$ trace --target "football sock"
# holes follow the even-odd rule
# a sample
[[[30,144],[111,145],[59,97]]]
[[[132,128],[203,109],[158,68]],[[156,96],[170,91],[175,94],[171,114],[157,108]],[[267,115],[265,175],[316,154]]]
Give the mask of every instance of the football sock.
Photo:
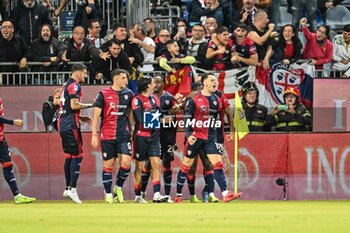
[[[186,181],[187,174],[190,168],[189,166],[182,164],[182,166],[178,173],[177,178],[177,194],[181,194],[182,193],[182,189],[184,185],[185,179]]]
[[[105,192],[106,193],[111,193],[112,191],[111,192],[112,180],[112,170],[114,169],[105,167],[103,168],[102,177],[102,181],[104,186]]]
[[[64,170],[66,185],[66,189],[67,191],[70,185],[70,168],[71,158],[66,158],[65,161],[64,166]]]
[[[223,163],[221,162],[216,162],[218,163],[214,164],[214,173],[215,179],[219,186],[221,191],[227,190],[227,184],[225,178],[225,176],[223,170]]]
[[[70,185],[72,188],[76,188],[78,179],[80,174],[80,168],[82,160],[82,158],[73,158],[71,159],[70,168]]]
[[[152,181],[153,191],[153,193],[159,193],[160,191],[160,181],[159,180],[157,181]]]
[[[187,180],[189,192],[191,196],[195,195],[195,177],[196,176],[187,174]]]
[[[141,191],[144,192],[145,192],[148,184],[148,182],[150,175],[150,171],[143,170],[141,176]]]
[[[203,191],[207,192],[211,193],[209,192],[214,192],[215,183],[214,182],[214,171],[212,170],[206,172],[204,177],[205,181],[205,187]]]
[[[13,171],[13,167],[11,162],[9,162],[8,165],[4,165],[3,163],[3,174],[5,179],[10,187],[11,190],[14,196],[18,195],[19,193],[19,192],[16,181]]]
[[[124,183],[128,176],[130,172],[130,166],[129,168],[121,166],[118,173],[117,178],[116,185],[119,187],[123,187]]]
[[[164,183],[164,187],[165,195],[170,195],[171,190],[172,176],[172,170],[169,168],[164,168],[163,175]]]

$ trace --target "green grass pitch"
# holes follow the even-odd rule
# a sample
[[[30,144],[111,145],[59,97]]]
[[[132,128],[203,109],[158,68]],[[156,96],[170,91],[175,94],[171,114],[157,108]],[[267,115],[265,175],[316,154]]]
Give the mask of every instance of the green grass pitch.
[[[73,233],[88,232],[105,233],[131,233],[135,232],[152,233],[177,233],[186,232],[193,233],[197,232],[203,233],[207,232],[214,233],[254,233],[266,232],[287,233],[299,233],[303,232],[310,233],[350,233],[350,201],[244,201],[240,200],[230,203],[200,203],[194,204],[186,202],[182,204],[136,204],[132,203],[120,204],[106,204],[101,201],[87,201],[80,205],[74,204],[67,201],[55,201],[39,202],[26,205],[17,205],[7,202],[0,202],[0,233],[38,233],[42,232]]]

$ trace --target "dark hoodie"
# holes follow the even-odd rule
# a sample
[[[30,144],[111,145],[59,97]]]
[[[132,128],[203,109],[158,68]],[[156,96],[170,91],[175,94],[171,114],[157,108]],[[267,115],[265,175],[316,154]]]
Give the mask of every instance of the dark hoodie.
[[[51,62],[50,58],[53,57],[58,57],[58,50],[60,46],[60,42],[55,38],[54,38],[52,34],[54,33],[52,28],[51,25],[45,24],[40,27],[39,36],[39,38],[33,41],[33,43],[30,50],[30,55],[29,59],[32,61],[37,62]],[[41,31],[44,26],[48,26],[51,32],[51,35],[49,41],[45,41],[41,35]],[[54,63],[52,66],[46,67],[41,66],[39,67],[33,67],[33,70],[38,71],[39,71],[38,68],[44,69],[40,71],[49,71],[53,69],[54,67]]]
[[[29,8],[24,5],[23,0],[21,0],[20,4],[12,11],[11,17],[14,21],[15,31],[25,39],[28,45],[31,45],[34,39],[38,38],[39,32],[41,25],[45,24],[51,24],[49,19],[48,10],[42,5],[35,2],[35,5],[33,7]]]

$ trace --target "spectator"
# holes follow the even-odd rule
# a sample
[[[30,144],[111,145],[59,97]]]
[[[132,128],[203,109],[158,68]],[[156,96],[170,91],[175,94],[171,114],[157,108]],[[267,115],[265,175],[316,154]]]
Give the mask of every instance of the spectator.
[[[219,1],[217,0],[207,0],[206,3],[206,7],[212,10],[213,11],[206,16],[210,16],[216,19],[217,23],[220,25],[222,25],[224,19],[223,10],[221,5]]]
[[[255,13],[254,18],[254,23],[250,29],[250,30],[247,36],[255,43],[257,49],[258,57],[259,62],[261,62],[264,70],[266,70],[270,68],[269,61],[272,54],[272,40],[271,36],[276,36],[277,34],[278,33],[274,32],[275,24],[271,23],[269,25],[269,19],[267,13],[261,10],[259,10]]]
[[[304,9],[306,10],[308,17],[310,23],[311,21],[310,27],[312,32],[315,32],[317,27],[316,16],[317,5],[317,1],[315,0],[297,0],[299,1],[294,0],[293,2],[292,0],[292,5],[293,25],[297,28],[299,28],[299,21],[302,17],[303,15]]]
[[[250,66],[248,65],[256,66],[258,63],[258,56],[254,42],[248,38],[247,37],[247,27],[244,23],[240,23],[235,25],[234,33],[232,39],[231,57],[231,61],[233,64],[235,68],[243,67]]]
[[[98,19],[91,19],[93,20],[89,20],[88,25],[88,33],[87,37],[93,44],[96,48],[100,48],[101,46],[105,41],[100,37],[101,27]]]
[[[268,13],[269,17],[273,23],[277,25],[281,20],[281,14],[280,10],[281,0],[272,0],[272,2],[271,6],[268,7]]]
[[[322,69],[324,64],[331,62],[333,58],[333,46],[331,42],[328,38],[329,32],[329,28],[327,25],[323,25],[319,26],[316,33],[311,33],[307,27],[307,18],[301,18],[300,22],[304,35],[307,41],[304,51],[304,58],[309,59],[308,64],[315,65],[316,69]]]
[[[84,28],[80,26],[77,26],[73,28],[73,34],[71,38],[68,38],[64,41],[59,50],[59,55],[61,59],[63,62],[72,61],[83,61],[88,62],[92,60],[92,58],[98,58],[99,56],[99,49],[98,49],[93,45],[91,41],[86,38],[85,37],[85,33]]]
[[[7,16],[9,16],[7,11],[9,4],[9,0],[0,0],[0,13],[1,21],[2,21],[7,18],[9,17]]]
[[[186,55],[195,57],[196,60],[200,62],[201,63],[197,66],[204,69],[208,69],[207,64],[206,53],[208,45],[208,41],[204,38],[205,30],[204,26],[200,24],[198,24],[193,26],[192,31],[192,36],[187,43],[186,48]]]
[[[345,78],[349,78],[350,76],[350,24],[349,24],[345,26],[344,25],[343,32],[341,35],[336,35],[333,39],[333,62],[332,69],[344,71],[346,71],[343,76]]]
[[[215,18],[210,17],[205,20],[205,28],[206,32],[205,39],[209,40],[213,39],[211,38],[214,33],[215,35],[216,30],[218,26],[217,22]]]
[[[39,30],[43,24],[51,24],[49,19],[48,10],[43,6],[39,4],[34,0],[22,0],[20,4],[14,8],[13,13],[12,11],[11,17],[14,21],[15,30],[23,37],[28,45],[31,45],[35,38],[36,40],[40,34]]]
[[[41,26],[39,39],[34,40],[33,44],[30,49],[30,60],[37,62],[42,62],[42,66],[33,66],[31,71],[39,72],[43,72],[43,71],[47,72],[55,70],[57,67],[57,62],[59,61],[59,57],[58,50],[59,52],[60,43],[57,39],[53,37],[53,30],[51,25],[45,24]]]
[[[242,90],[243,96],[242,106],[245,112],[246,117],[250,133],[251,132],[255,132],[270,131],[271,124],[274,119],[269,115],[268,116],[268,111],[266,107],[262,105],[258,104],[259,100],[259,90],[254,82],[247,82],[242,86]]]
[[[209,43],[206,55],[206,59],[210,59],[214,64],[210,69],[222,71],[233,68],[233,66],[230,60],[231,58],[230,50],[231,50],[232,41],[230,41],[230,38],[228,28],[223,26],[219,26],[216,31],[216,35]]]
[[[96,77],[97,80],[100,80],[103,76],[106,80],[111,82],[111,71],[117,68],[118,69],[123,69],[129,72],[129,73],[132,72],[132,66],[125,51],[122,49],[121,42],[114,38],[102,45],[101,50],[110,54],[110,55],[107,59],[103,59],[101,58],[97,59],[95,66],[97,74]]]
[[[156,25],[153,19],[149,18],[147,18],[143,20],[143,23],[146,25],[147,29],[147,36],[153,39],[154,40],[155,40],[157,36],[156,31]]]
[[[161,30],[155,40],[156,47],[155,48],[155,58],[157,59],[165,53],[166,51],[165,43],[170,40],[170,33],[169,31],[164,29],[165,30]]]
[[[328,1],[325,3],[325,7],[328,8],[332,7],[333,5],[335,7],[341,3],[345,1],[343,0],[331,0],[333,1]]]
[[[285,105],[278,105],[272,110],[271,114],[274,118],[274,123],[276,126],[276,131],[284,131],[288,132],[297,131],[306,131],[310,129],[311,123],[311,115],[304,105],[299,102],[300,94],[299,90],[294,87],[288,87],[285,91],[283,96]]]
[[[121,43],[122,48],[127,54],[131,63],[135,68],[139,67],[142,63],[144,59],[143,55],[140,49],[137,44],[134,44],[129,42],[129,38],[127,36],[127,30],[125,26],[119,23],[116,23],[113,27],[113,32],[114,38],[118,39]]]
[[[254,17],[257,10],[254,4],[254,0],[243,0],[243,7],[238,16],[238,21],[247,25],[248,26],[252,26],[254,22]]]
[[[172,36],[171,34],[171,38],[177,42],[180,48],[180,53],[184,54],[185,52],[185,48],[187,41],[187,23],[183,18],[179,18],[176,23],[176,28],[175,26]]]
[[[201,24],[201,17],[206,16],[212,15],[215,9],[207,8],[205,6],[205,1],[201,0],[193,0],[191,4],[189,9],[190,13],[190,20],[189,18],[190,25],[193,24],[193,25],[197,24]]]
[[[25,68],[27,64],[28,51],[28,47],[23,37],[14,33],[14,25],[12,21],[8,20],[4,20],[1,24],[0,47],[0,62],[14,62],[19,63],[18,66],[0,66],[0,72],[17,72],[21,69]],[[7,83],[2,83],[5,84]]]
[[[129,41],[140,46],[140,49],[142,53],[144,58],[144,62],[154,62],[155,60],[155,49],[156,45],[154,41],[149,37],[147,37],[147,27],[143,24],[135,24],[134,29],[135,37],[131,37],[130,36]],[[151,64],[146,65],[144,64],[140,69],[141,72],[146,72],[153,71],[153,65]]]
[[[180,54],[180,49],[176,41],[174,40],[169,40],[166,44],[167,51],[159,61],[159,66],[168,72],[176,73],[177,70],[181,69],[184,65],[185,64],[192,64],[196,61],[194,57],[190,56],[186,56],[182,54]],[[166,63],[169,61],[175,62],[171,64]]]
[[[298,33],[295,28],[292,24],[288,24],[282,27],[282,33],[279,39],[273,46],[273,51],[274,51],[272,59],[276,62],[281,62],[286,65],[292,64],[298,61],[302,56],[303,46],[301,42],[298,37]]]
[[[86,32],[87,33],[88,26],[89,22],[88,21],[92,19],[97,19],[101,21],[102,17],[98,0],[78,0],[80,1],[76,1],[77,7],[77,12],[76,16],[74,20],[74,27],[77,26],[82,26]],[[62,0],[59,6],[55,11],[55,16],[59,16],[64,7],[68,4],[69,0]]]

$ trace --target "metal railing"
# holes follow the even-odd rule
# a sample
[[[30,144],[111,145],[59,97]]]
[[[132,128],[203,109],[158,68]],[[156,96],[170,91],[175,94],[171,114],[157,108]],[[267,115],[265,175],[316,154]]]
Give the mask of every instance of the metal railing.
[[[28,62],[26,67],[29,67],[29,71],[11,72],[4,72],[0,73],[0,85],[61,85],[70,77],[71,73],[70,71],[58,71],[34,72],[30,71],[30,67],[38,66],[42,66],[42,62]],[[329,69],[323,69],[321,70],[316,70],[315,77],[313,78],[339,78],[343,76],[346,71],[342,71]],[[142,72],[140,77],[145,76],[153,76],[159,74],[165,77],[169,74],[165,71],[149,71],[147,72]],[[97,80],[93,77],[89,77],[86,81],[86,84],[95,85],[102,84],[106,84],[108,83],[105,79]],[[18,66],[18,63],[12,62],[1,62],[0,66]],[[61,65],[65,64],[68,65],[79,64],[83,63],[88,65],[92,62],[72,62],[62,63],[62,62],[58,64]],[[144,62],[143,65],[158,65],[157,61],[152,62]],[[168,64],[174,63],[169,61]],[[194,64],[195,66],[198,62]]]

